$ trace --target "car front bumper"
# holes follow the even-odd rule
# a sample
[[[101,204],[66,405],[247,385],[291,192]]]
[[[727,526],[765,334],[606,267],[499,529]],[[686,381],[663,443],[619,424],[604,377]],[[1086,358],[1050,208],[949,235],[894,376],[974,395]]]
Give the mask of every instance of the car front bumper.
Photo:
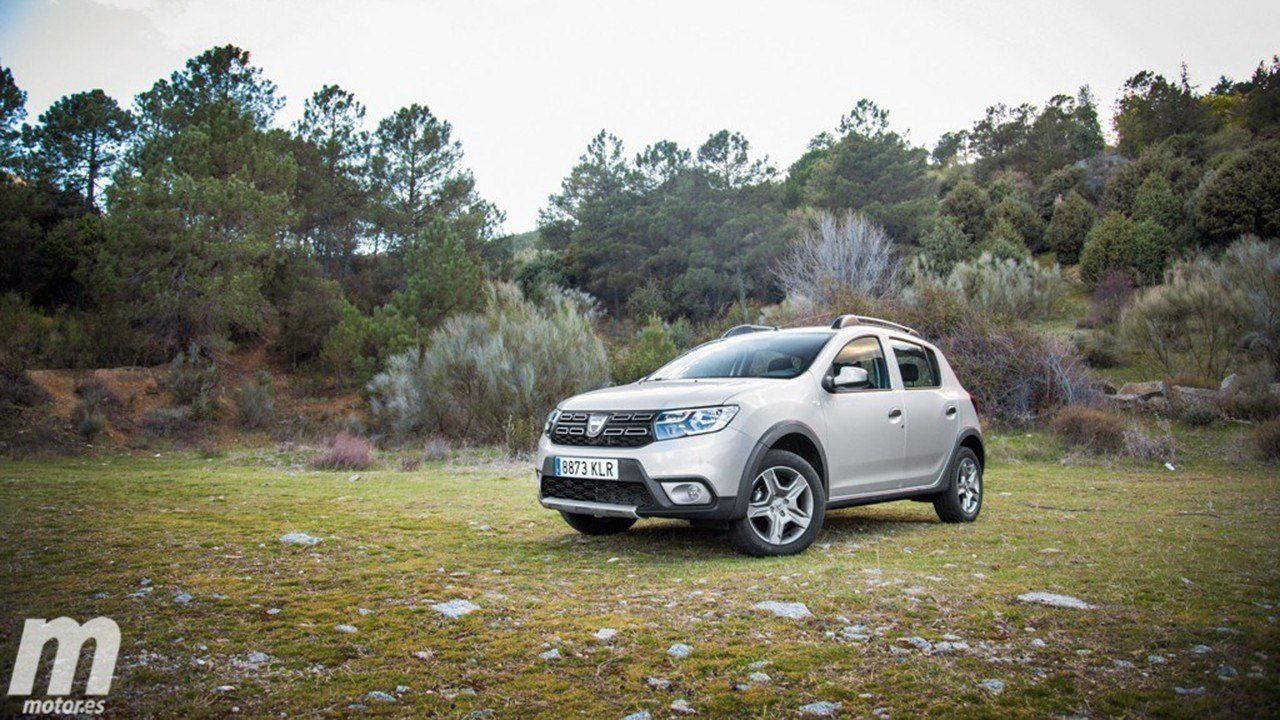
[[[715,520],[731,519],[740,507],[738,496],[745,467],[755,445],[751,438],[730,426],[718,432],[672,440],[655,441],[640,448],[569,446],[553,444],[545,435],[539,442],[535,467],[541,504],[551,509],[588,515],[644,518],[651,517]],[[585,481],[597,484],[589,493],[565,492],[560,489],[576,482],[554,476],[554,461],[556,457],[613,458],[619,460],[619,480]],[[710,503],[697,505],[677,505],[666,495],[662,481],[700,481],[710,492]]]

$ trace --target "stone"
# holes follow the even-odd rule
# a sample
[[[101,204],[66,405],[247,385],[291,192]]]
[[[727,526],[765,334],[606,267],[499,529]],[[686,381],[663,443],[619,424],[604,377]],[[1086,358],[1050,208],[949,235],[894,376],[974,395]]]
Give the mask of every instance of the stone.
[[[1174,687],[1175,694],[1182,696],[1197,696],[1205,694],[1206,690],[1205,686],[1199,686],[1188,688],[1177,686]]]
[[[1224,680],[1236,678],[1238,675],[1238,671],[1232,666],[1223,664],[1218,667],[1217,674],[1219,678]]]
[[[543,660],[557,660],[561,658],[561,654],[559,650],[555,648],[551,649],[539,654],[539,658]]]
[[[663,678],[653,677],[648,677],[646,680],[646,684],[649,688],[659,690],[669,690],[671,686],[671,682]]]
[[[1144,400],[1149,400],[1153,398],[1163,396],[1165,393],[1164,383],[1161,381],[1148,381],[1144,382],[1129,382],[1124,384],[1120,389],[1118,394],[1123,395],[1135,395]]]
[[[391,703],[397,702],[397,698],[392,694],[381,691],[372,691],[363,696],[366,700],[374,702]]]
[[[929,641],[921,637],[915,636],[904,638],[903,641],[911,645],[922,652],[930,652],[933,648],[933,644]]]
[[[1037,648],[1043,648],[1047,646],[1047,643],[1043,639],[1037,638],[1033,638],[1030,643],[1031,646]]]
[[[770,612],[776,616],[791,619],[801,619],[812,617],[812,614],[804,603],[794,602],[789,602],[764,601],[756,604],[755,609],[763,611]]]
[[[1021,594],[1016,598],[1020,601],[1030,603],[1041,604],[1055,607],[1086,610],[1094,609],[1095,606],[1072,596],[1046,592],[1038,591]]]
[[[1231,373],[1221,381],[1219,390],[1224,393],[1229,392],[1238,382],[1238,375],[1235,373]]]
[[[433,604],[431,607],[441,614],[451,619],[457,619],[480,609],[479,606],[467,600],[461,599],[456,599],[446,602]]]
[[[759,684],[766,684],[771,682],[771,678],[767,673],[761,672],[752,672],[748,678],[749,682]]]
[[[1198,644],[1193,647],[1191,651],[1193,653],[1202,655],[1212,652],[1212,648],[1206,645]]]
[[[592,635],[597,640],[603,643],[607,643],[612,642],[619,632],[615,628],[606,628],[598,629],[598,631]]]
[[[1004,691],[1005,687],[1004,681],[997,679],[986,679],[979,683],[980,686],[989,692],[995,695],[999,695]]]
[[[684,659],[689,657],[693,651],[692,647],[683,643],[675,643],[667,650],[667,654],[676,659]]]
[[[697,714],[697,710],[690,705],[684,698],[678,698],[669,705],[670,709],[677,714],[682,715],[690,715]]]
[[[354,626],[347,624],[339,624],[333,628],[338,632],[346,634],[354,634],[358,632],[358,629]]]
[[[624,717],[623,720],[652,720],[652,717],[649,711],[645,710],[630,714]]]
[[[1174,393],[1181,396],[1185,399],[1190,398],[1194,401],[1206,404],[1212,404],[1217,402],[1219,398],[1220,392],[1214,389],[1183,386],[1174,386],[1172,389]]]
[[[1134,663],[1127,660],[1120,659],[1116,659],[1113,663],[1117,669],[1131,669],[1135,667]]]
[[[834,717],[839,711],[842,705],[840,702],[819,701],[801,706],[798,711],[803,715],[818,717]]]
[[[191,602],[193,598],[189,593],[185,592],[180,592],[173,597],[173,602],[177,604],[187,604]]]
[[[266,611],[266,615],[273,616],[277,615],[281,613],[281,608],[270,608]]]
[[[280,542],[287,544],[306,546],[313,546],[321,542],[320,538],[311,536],[304,533],[297,532],[286,534],[280,537]]]

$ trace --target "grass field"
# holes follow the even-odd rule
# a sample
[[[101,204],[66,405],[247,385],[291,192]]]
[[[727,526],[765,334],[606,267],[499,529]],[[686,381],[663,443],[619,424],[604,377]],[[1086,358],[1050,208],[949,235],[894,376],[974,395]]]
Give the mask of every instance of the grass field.
[[[183,452],[0,463],[0,679],[7,679],[24,617],[116,619],[125,638],[107,712],[113,716],[254,717],[409,716],[618,718],[647,709],[656,718],[676,715],[670,705],[681,698],[701,717],[787,717],[813,701],[839,702],[841,716],[1275,716],[1280,701],[1280,470],[1243,459],[1241,430],[1216,430],[1182,438],[1177,472],[1147,464],[1063,464],[1053,442],[1041,436],[994,437],[983,516],[973,525],[940,525],[927,504],[900,503],[834,512],[814,548],[798,558],[760,560],[736,556],[717,535],[674,522],[644,522],[622,537],[582,538],[536,503],[534,482],[525,466],[428,464],[416,472],[316,473],[285,452],[244,450],[211,460]],[[1031,590],[1071,594],[1097,606],[1083,611],[1026,604],[1016,597]],[[805,603],[814,617],[794,621],[754,609],[764,600]],[[481,608],[460,619],[447,619],[432,604],[467,599]],[[278,538],[294,530],[322,538],[313,548],[284,545]],[[666,653],[677,642],[694,648],[685,660]],[[618,630],[611,642],[593,637],[602,627]],[[906,638],[924,638],[934,649],[920,650]],[[1004,683],[999,693],[980,684],[988,679]]]

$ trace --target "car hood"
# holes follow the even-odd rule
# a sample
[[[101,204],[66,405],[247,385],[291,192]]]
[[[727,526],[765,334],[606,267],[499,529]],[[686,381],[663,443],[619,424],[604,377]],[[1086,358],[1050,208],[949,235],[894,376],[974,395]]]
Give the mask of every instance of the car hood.
[[[559,405],[562,410],[599,410],[603,411],[626,410],[657,410],[718,405],[740,393],[761,385],[782,382],[776,379],[742,378],[711,378],[707,379],[667,380],[640,382],[606,388],[578,395],[568,399]]]

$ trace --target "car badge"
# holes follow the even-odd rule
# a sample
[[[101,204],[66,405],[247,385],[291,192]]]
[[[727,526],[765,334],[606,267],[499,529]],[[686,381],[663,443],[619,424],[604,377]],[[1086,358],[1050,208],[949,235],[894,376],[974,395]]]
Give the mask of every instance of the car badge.
[[[587,424],[586,433],[588,437],[598,437],[602,431],[609,418],[609,414],[590,414]]]

